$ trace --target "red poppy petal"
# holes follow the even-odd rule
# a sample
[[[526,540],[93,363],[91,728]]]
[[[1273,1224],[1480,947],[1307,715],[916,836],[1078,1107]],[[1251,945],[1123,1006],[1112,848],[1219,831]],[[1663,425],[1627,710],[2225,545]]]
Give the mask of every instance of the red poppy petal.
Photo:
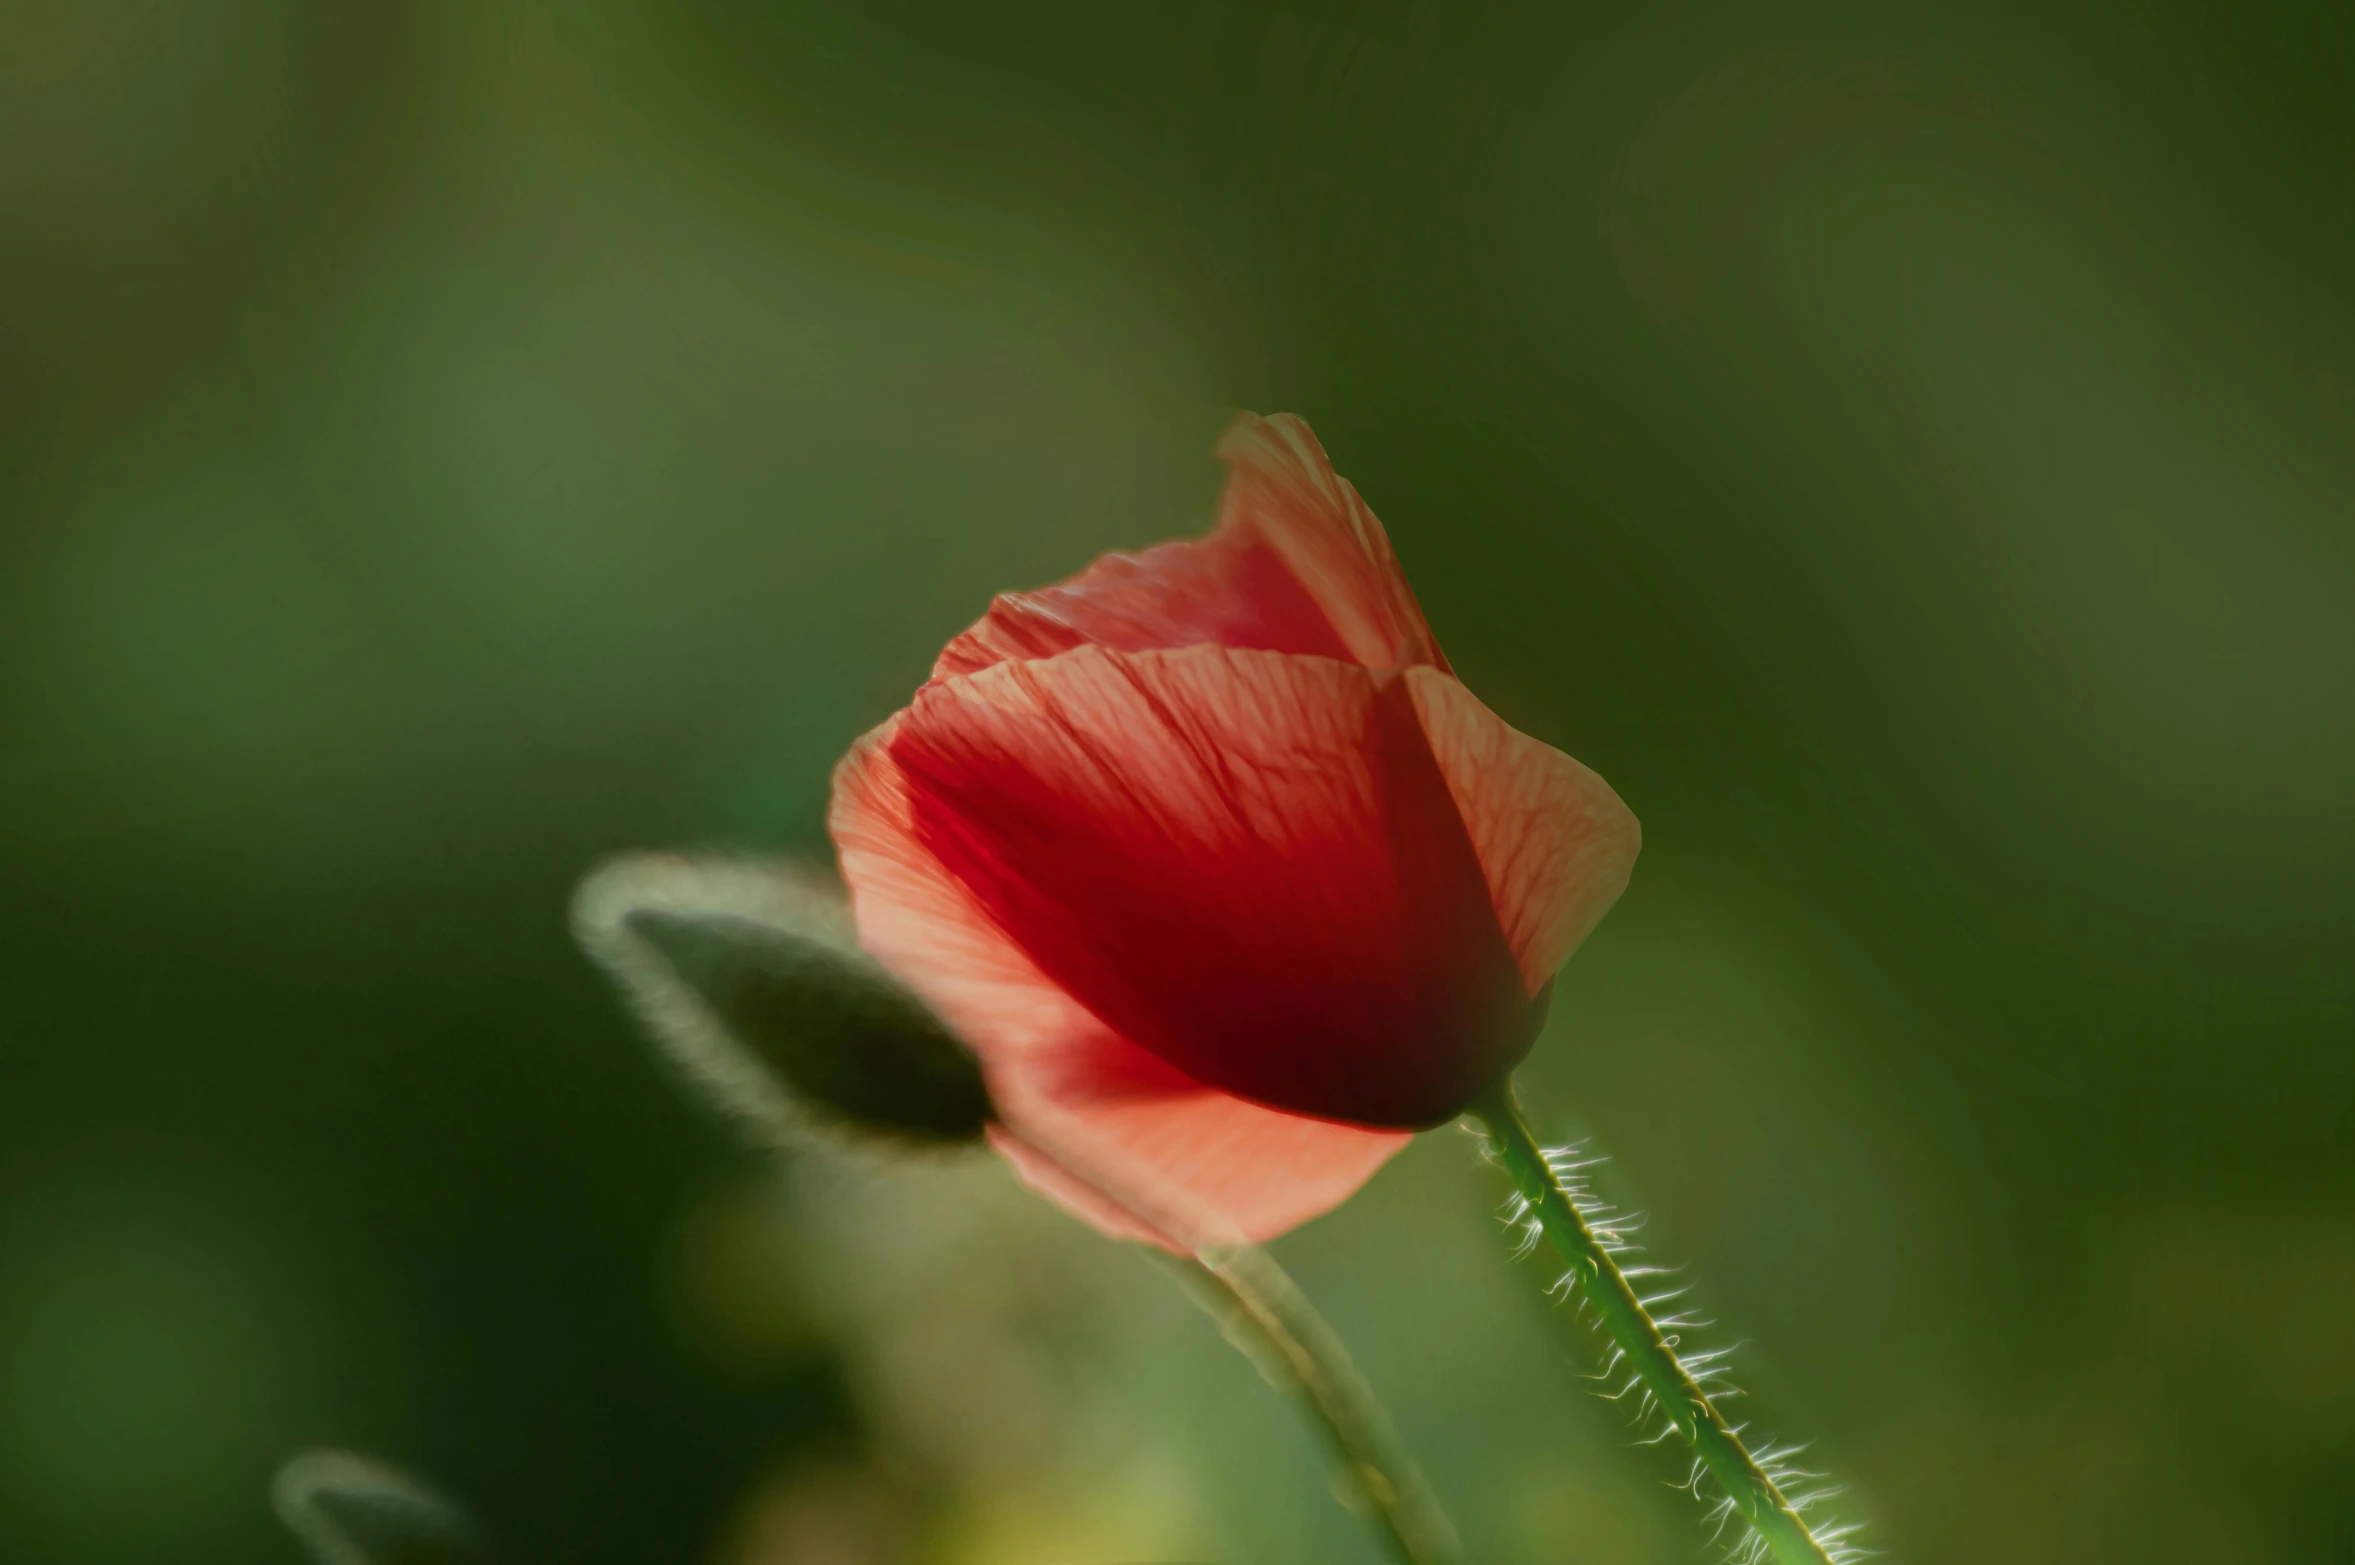
[[[1405,677],[1434,756],[1447,781],[1487,877],[1498,919],[1531,995],[1536,994],[1615,902],[1628,883],[1642,840],[1638,821],[1603,779],[1571,757],[1508,726],[1456,680],[1433,669],[1412,669]]]
[[[989,1064],[994,1059],[1099,1023],[1041,975],[1034,964],[982,914],[932,855],[914,839],[906,780],[890,756],[890,744],[907,719],[903,712],[859,740],[836,768],[829,820],[862,946],[920,994]]]
[[[1092,1037],[1072,1037],[1059,1061],[1047,1050],[1027,1058],[1021,1071],[999,1073],[1008,1102],[1004,1125],[991,1138],[1027,1181],[1109,1232],[1183,1250],[1213,1243],[1261,1242],[1341,1204],[1412,1138],[1406,1132],[1373,1130],[1285,1113],[1204,1088],[1138,1048],[1101,1029]]]
[[[831,820],[863,945],[926,998],[980,1054],[1001,1121],[992,1138],[1028,1181],[1107,1233],[1182,1248],[1270,1238],[1340,1203],[1408,1138],[1268,1111],[1202,1086],[1115,1035],[1041,974],[914,837],[907,784],[889,750],[904,714],[860,740],[837,770]]]
[[[906,784],[916,838],[1047,977],[1110,1028],[1202,1084],[1296,1113],[1389,1128],[1442,1122],[1525,1050],[1527,998],[1472,842],[1400,677],[1326,659],[1201,646],[1130,655],[1087,646],[1040,663],[1006,663],[923,690],[888,742]]]
[[[1427,665],[1448,668],[1381,525],[1351,484],[1336,473],[1306,421],[1285,413],[1265,418],[1243,412],[1229,425],[1216,450],[1232,469],[1222,501],[1218,533],[1257,536],[1272,546],[1322,610],[1355,661],[1375,669]]]
[[[1089,643],[1132,652],[1205,643],[1348,657],[1348,651],[1321,609],[1271,545],[1251,534],[1223,532],[1208,538],[1163,544],[1137,554],[1109,553],[1070,581],[1036,591],[1000,595],[981,621],[952,641],[936,662],[933,678],[953,678],[1005,660],[1041,659]]]
[[[1231,466],[1216,531],[1208,538],[1165,544],[1134,554],[1110,553],[1067,582],[1034,591],[1000,595],[982,619],[948,645],[934,666],[935,680],[969,674],[1001,661],[1040,660],[1089,643],[1130,652],[1208,644],[1326,656],[1382,669],[1424,664],[1447,667],[1380,524],[1349,484],[1337,476],[1307,424],[1292,415],[1242,415],[1232,422],[1217,451]]]

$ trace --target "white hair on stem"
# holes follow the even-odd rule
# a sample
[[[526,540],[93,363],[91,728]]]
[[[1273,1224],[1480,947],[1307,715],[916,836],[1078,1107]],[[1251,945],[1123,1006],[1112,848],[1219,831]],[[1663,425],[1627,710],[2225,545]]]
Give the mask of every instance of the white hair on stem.
[[[1686,1335],[1715,1329],[1716,1321],[1688,1306],[1663,1317],[1654,1312],[1693,1295],[1695,1285],[1680,1268],[1645,1262],[1637,1238],[1648,1215],[1601,1198],[1590,1179],[1609,1159],[1584,1140],[1540,1149],[1543,1164],[1596,1242],[1630,1284],[1664,1278],[1674,1285],[1634,1295],[1656,1329],[1670,1361],[1689,1384],[1715,1403],[1745,1394],[1730,1378],[1730,1364],[1741,1343],[1705,1348],[1688,1347]],[[1768,1442],[1751,1456],[1818,1549],[1835,1565],[1855,1565],[1873,1554],[1853,1541],[1859,1524],[1813,1520],[1811,1515],[1847,1491],[1847,1485],[1826,1482],[1823,1473],[1795,1465],[1803,1445]],[[1596,1371],[1583,1377],[1596,1384],[1595,1396],[1625,1406],[1633,1393],[1632,1438],[1638,1445],[1658,1445],[1681,1433],[1679,1422],[1665,1411],[1645,1377],[1628,1365],[1626,1351],[1613,1343]],[[1737,1565],[1764,1565],[1770,1541],[1748,1520],[1735,1496],[1722,1490],[1707,1461],[1696,1452],[1683,1478],[1670,1486],[1692,1493],[1719,1544],[1730,1526],[1742,1529],[1726,1556]],[[1516,1237],[1511,1259],[1522,1260],[1535,1251],[1541,1226],[1535,1202],[1518,1192],[1505,1206],[1505,1221]],[[1574,1319],[1586,1321],[1589,1299],[1575,1267],[1552,1280],[1546,1293],[1569,1303]],[[1496,1146],[1484,1140],[1484,1151],[1496,1162]],[[1729,1425],[1739,1440],[1747,1426]]]

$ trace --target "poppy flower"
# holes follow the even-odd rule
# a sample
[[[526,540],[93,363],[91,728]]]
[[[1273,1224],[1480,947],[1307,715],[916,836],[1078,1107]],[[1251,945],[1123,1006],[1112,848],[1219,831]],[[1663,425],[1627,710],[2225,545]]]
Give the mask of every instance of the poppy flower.
[[[1639,845],[1636,820],[1593,771],[1503,723],[1453,677],[1377,520],[1298,418],[1240,415],[1219,444],[1231,473],[1210,535],[1103,558],[1062,585],[1002,596],[945,650],[911,704],[858,742],[836,771],[830,823],[863,945],[940,1013],[979,1054],[999,1118],[992,1137],[1029,1181],[1112,1233],[1183,1245],[1269,1238],[1342,1202],[1417,1130],[1445,1122],[1515,1065],[1534,1039],[1554,972],[1623,890]]]

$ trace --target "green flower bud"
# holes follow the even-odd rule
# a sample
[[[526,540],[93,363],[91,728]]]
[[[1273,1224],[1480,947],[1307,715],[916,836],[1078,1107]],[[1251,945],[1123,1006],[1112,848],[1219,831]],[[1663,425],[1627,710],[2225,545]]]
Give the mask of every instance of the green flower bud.
[[[859,949],[843,894],[807,870],[786,863],[647,855],[616,860],[585,880],[573,906],[576,934],[629,998],[665,1052],[712,1102],[774,1141],[790,1141],[811,1128],[833,1127],[927,1145],[977,1140],[993,1113],[974,1055],[915,994]]]

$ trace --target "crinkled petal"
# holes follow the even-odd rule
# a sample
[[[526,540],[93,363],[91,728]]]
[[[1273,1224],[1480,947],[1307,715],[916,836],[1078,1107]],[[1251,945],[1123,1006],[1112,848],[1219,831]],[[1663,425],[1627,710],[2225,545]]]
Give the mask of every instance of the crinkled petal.
[[[1289,413],[1264,417],[1243,412],[1232,422],[1216,449],[1232,468],[1221,506],[1219,532],[1262,538],[1280,555],[1332,624],[1352,659],[1371,668],[1448,667],[1379,521],[1348,481],[1338,475],[1306,422]]]
[[[1027,1181],[1114,1237],[1143,1239],[1181,1250],[1211,1243],[1254,1242],[1282,1233],[1342,1202],[1408,1138],[1278,1113],[1203,1086],[1117,1036],[1039,972],[914,836],[907,783],[889,751],[904,714],[862,739],[837,770],[831,820],[863,945],[926,998],[980,1055],[1000,1120],[991,1137]]]
[[[1000,595],[982,620],[950,643],[935,664],[934,678],[954,677],[1006,660],[1042,659],[1087,643],[1130,652],[1205,643],[1346,657],[1349,653],[1318,604],[1271,545],[1248,533],[1223,532],[1207,538],[1162,544],[1136,554],[1110,553],[1067,582],[1035,591]]]
[[[1004,663],[923,690],[889,737],[916,839],[1049,982],[1111,1030],[1199,1083],[1297,1114],[1394,1129],[1441,1123],[1517,1061],[1528,1045],[1528,994],[1497,918],[1482,865],[1402,677],[1324,658],[1202,646],[1129,655],[1087,646],[1042,662]]]
[[[1207,644],[1329,657],[1379,668],[1445,663],[1379,522],[1347,482],[1336,475],[1306,423],[1288,414],[1263,418],[1239,414],[1217,449],[1232,467],[1212,536],[1104,556],[1071,580],[1047,588],[998,596],[982,619],[950,643],[936,662],[934,679],[970,674],[997,662],[1044,659],[1086,644],[1132,652]]]
[[[1486,877],[1499,921],[1531,995],[1537,994],[1611,907],[1628,883],[1642,841],[1638,821],[1605,781],[1577,760],[1508,726],[1453,677],[1424,667],[1405,676],[1431,750],[1447,781]]]

